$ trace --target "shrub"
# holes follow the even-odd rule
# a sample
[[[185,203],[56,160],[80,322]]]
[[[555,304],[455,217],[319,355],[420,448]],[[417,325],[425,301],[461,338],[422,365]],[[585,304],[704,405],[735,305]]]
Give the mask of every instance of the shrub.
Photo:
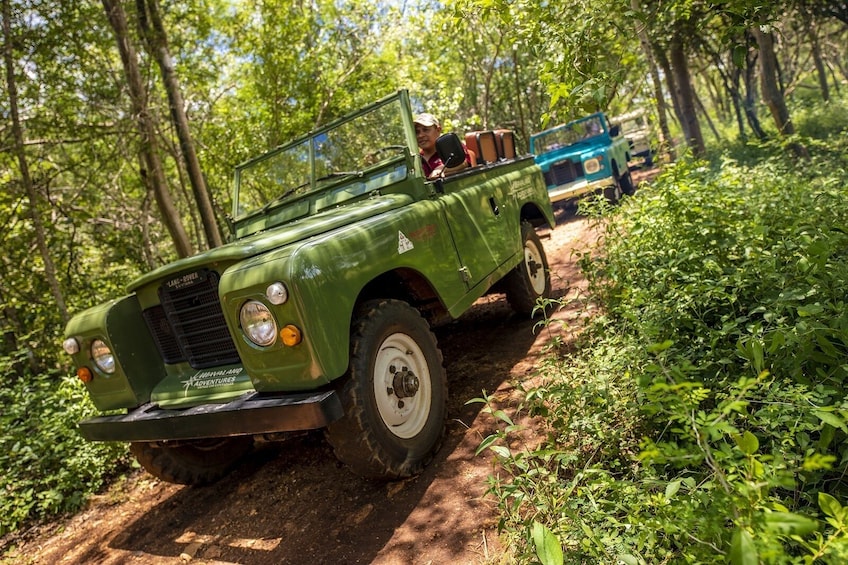
[[[122,444],[85,442],[76,430],[76,421],[95,413],[84,390],[74,378],[50,373],[37,378],[23,377],[0,389],[0,405],[4,406],[0,420],[0,465],[3,470],[0,478],[0,535],[13,531],[21,526],[56,514],[78,510],[91,494],[101,489],[117,471],[128,463],[127,448]]]
[[[848,513],[839,502],[843,489],[842,471],[848,461],[845,386],[848,317],[844,304],[848,283],[848,201],[846,197],[846,141],[832,149],[813,140],[804,140],[817,156],[810,162],[794,163],[767,147],[760,164],[741,164],[726,155],[714,164],[686,161],[668,167],[659,179],[602,221],[605,229],[603,254],[583,255],[581,264],[590,281],[591,299],[604,307],[584,333],[577,354],[565,359],[552,355],[543,366],[544,385],[525,392],[528,409],[547,418],[548,441],[537,450],[510,453],[497,440],[511,433],[509,425],[482,444],[498,452],[507,476],[491,479],[490,491],[498,497],[504,517],[501,524],[522,560],[558,560],[549,544],[561,545],[566,562],[683,563],[765,563],[843,562],[848,555]]]

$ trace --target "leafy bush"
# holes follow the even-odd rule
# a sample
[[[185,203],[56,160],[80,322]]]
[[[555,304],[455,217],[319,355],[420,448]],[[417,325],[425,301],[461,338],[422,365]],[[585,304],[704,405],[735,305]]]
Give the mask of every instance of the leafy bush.
[[[497,441],[513,431],[504,413],[505,429],[483,442],[500,456],[508,478],[492,478],[490,488],[500,501],[504,528],[522,561],[608,563],[781,563],[844,562],[848,555],[848,512],[839,501],[844,493],[843,471],[848,463],[848,402],[845,389],[848,318],[845,302],[848,291],[848,139],[834,135],[827,144],[805,139],[816,155],[810,162],[794,163],[767,146],[760,164],[743,165],[726,155],[714,164],[687,161],[668,167],[661,177],[602,221],[605,231],[603,254],[584,255],[580,262],[590,281],[591,300],[604,306],[584,333],[577,354],[564,359],[552,353],[542,368],[545,384],[525,392],[530,413],[546,416],[548,439],[540,449],[511,453]]]
[[[4,407],[0,417],[0,476],[0,535],[11,532],[23,525],[60,513],[78,510],[91,494],[102,488],[121,466],[128,464],[127,449],[123,444],[85,442],[75,429],[77,421],[96,412],[76,379],[55,374],[48,374],[37,378],[24,377],[0,388],[0,404]]]

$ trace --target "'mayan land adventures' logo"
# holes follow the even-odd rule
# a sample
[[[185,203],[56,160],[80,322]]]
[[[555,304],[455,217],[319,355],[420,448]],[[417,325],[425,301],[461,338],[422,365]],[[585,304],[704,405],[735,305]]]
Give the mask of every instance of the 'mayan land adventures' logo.
[[[244,369],[240,367],[228,369],[201,371],[193,375],[186,380],[182,381],[186,395],[187,395],[190,389],[203,390],[220,386],[225,386],[234,384],[243,373]]]

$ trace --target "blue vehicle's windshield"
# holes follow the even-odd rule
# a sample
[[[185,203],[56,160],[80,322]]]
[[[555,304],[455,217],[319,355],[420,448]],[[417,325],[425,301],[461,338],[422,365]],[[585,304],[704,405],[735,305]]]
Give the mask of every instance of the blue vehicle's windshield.
[[[603,121],[599,115],[594,115],[589,117],[574,121],[567,124],[550,129],[535,135],[531,137],[532,153],[539,155],[559,149],[602,134],[605,130]]]

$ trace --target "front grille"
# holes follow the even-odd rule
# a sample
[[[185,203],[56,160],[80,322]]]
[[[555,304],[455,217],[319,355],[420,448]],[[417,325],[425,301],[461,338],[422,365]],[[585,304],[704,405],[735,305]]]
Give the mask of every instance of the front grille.
[[[171,364],[185,361],[185,356],[182,351],[165,313],[164,308],[160,305],[158,305],[144,310],[143,315],[145,320],[163,359],[165,363]]]
[[[558,186],[572,182],[584,176],[582,162],[574,162],[570,160],[565,160],[552,165],[550,169],[544,175],[547,186]]]
[[[218,297],[219,274],[215,271],[201,270],[166,281],[158,288],[161,305],[144,310],[144,317],[161,355],[166,363],[188,362],[193,368],[199,369],[227,364],[238,363],[240,359],[226,324]]]

